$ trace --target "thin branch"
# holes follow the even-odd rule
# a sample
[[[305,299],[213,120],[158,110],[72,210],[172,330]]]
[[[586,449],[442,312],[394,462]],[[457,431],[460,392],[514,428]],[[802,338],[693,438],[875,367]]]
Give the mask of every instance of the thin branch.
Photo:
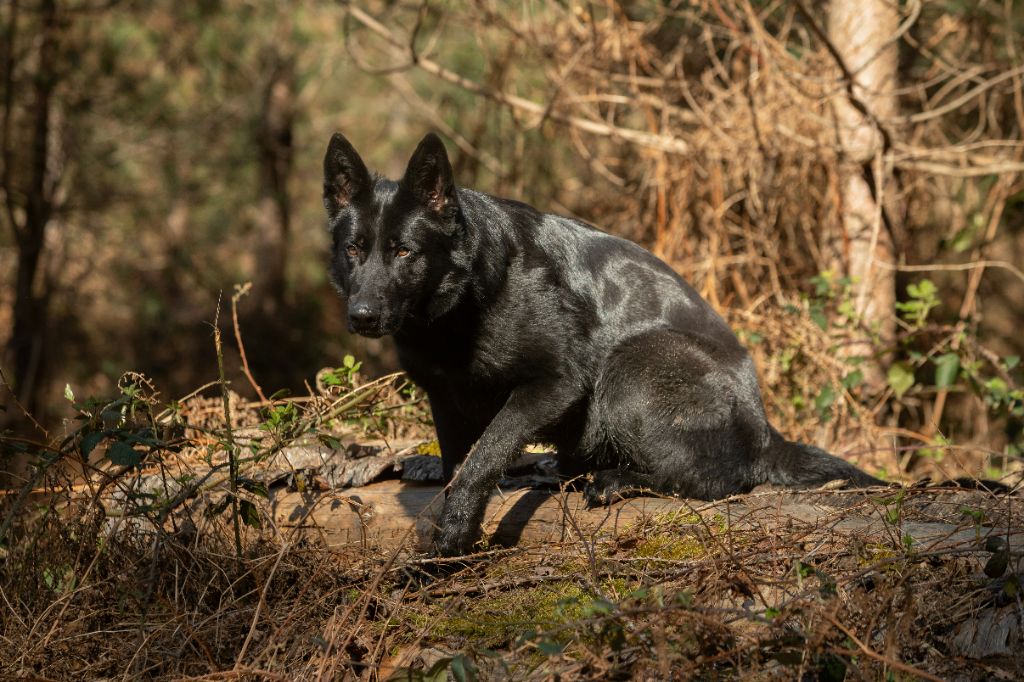
[[[232,307],[232,317],[234,333],[239,350],[242,367],[244,373],[260,399],[264,404],[269,402],[263,393],[261,388],[252,375],[248,365],[245,349],[240,330],[237,311],[237,305],[240,298],[245,295],[252,289],[252,282],[248,282],[243,285],[235,285],[235,292],[232,297],[231,303]]]
[[[241,563],[242,553],[238,497],[237,493],[238,479],[238,471],[237,450],[235,446],[231,419],[230,400],[228,386],[225,375],[221,334],[219,326],[220,300],[219,298],[214,323],[214,338],[225,423],[225,430],[229,470],[229,484],[232,509],[233,525],[236,555],[236,560]]]
[[[878,265],[887,269],[903,272],[963,271],[990,268],[1003,269],[1008,271],[1017,278],[1024,282],[1024,271],[1013,264],[1003,260],[977,260],[966,263],[958,264],[931,264],[909,265],[899,265],[882,261],[877,261]]]
[[[995,86],[1005,81],[1017,78],[1024,73],[1024,65],[1017,68],[1005,71],[994,77],[985,81],[966,93],[942,106],[905,117],[898,117],[889,120],[895,123],[921,123],[944,115],[961,107],[972,99],[976,98]]]
[[[675,154],[688,155],[692,150],[685,141],[672,136],[658,135],[612,125],[558,112],[549,112],[547,118],[584,130],[593,134],[620,139],[645,147]],[[548,110],[547,106],[526,99],[489,88],[463,76],[425,57],[417,56],[413,63],[424,71],[475,94],[486,97],[502,104],[543,117]],[[399,50],[404,50],[407,46],[387,28],[361,9],[351,4],[346,5],[351,16]]]

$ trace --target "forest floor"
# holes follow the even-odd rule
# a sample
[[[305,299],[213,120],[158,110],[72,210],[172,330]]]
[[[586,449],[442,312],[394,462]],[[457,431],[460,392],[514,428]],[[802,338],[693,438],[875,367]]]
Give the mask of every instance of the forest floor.
[[[226,410],[223,397],[193,397],[160,412],[142,383],[113,400],[81,405],[81,428],[41,461],[33,485],[3,495],[0,557],[0,675],[26,679],[360,679],[364,680],[583,679],[1024,679],[1021,496],[925,485],[875,490],[758,491],[715,503],[651,498],[619,502],[608,509],[586,510],[572,483],[556,478],[543,448],[526,453],[492,499],[479,552],[452,561],[424,554],[442,497],[437,453],[420,394],[394,376],[359,387],[350,376],[321,376],[311,398],[250,403],[231,393]]]

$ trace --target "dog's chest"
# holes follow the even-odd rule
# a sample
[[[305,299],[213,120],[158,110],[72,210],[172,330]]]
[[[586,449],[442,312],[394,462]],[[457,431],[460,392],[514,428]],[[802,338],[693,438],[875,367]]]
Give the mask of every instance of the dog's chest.
[[[470,392],[505,393],[550,368],[548,353],[541,354],[536,340],[521,337],[506,330],[502,332],[484,332],[469,338],[427,339],[406,339],[397,344],[401,365],[414,381],[429,390],[433,388],[458,389]]]

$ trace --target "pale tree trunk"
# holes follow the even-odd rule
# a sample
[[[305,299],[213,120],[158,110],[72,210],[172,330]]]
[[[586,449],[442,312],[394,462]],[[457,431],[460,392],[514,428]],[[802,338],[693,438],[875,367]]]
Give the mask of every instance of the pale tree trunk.
[[[834,112],[841,151],[840,181],[841,229],[834,253],[841,269],[854,280],[855,309],[867,327],[877,330],[882,339],[891,339],[895,331],[895,272],[885,265],[895,263],[892,230],[899,211],[883,209],[895,207],[896,192],[891,172],[885,167],[886,135],[882,128],[897,115],[898,41],[893,39],[900,23],[895,0],[831,0],[828,6],[828,35],[848,84],[834,100]],[[879,363],[866,363],[862,369],[869,387],[877,391],[885,386],[884,368]],[[862,340],[844,349],[845,357],[871,357],[876,349],[866,335]]]

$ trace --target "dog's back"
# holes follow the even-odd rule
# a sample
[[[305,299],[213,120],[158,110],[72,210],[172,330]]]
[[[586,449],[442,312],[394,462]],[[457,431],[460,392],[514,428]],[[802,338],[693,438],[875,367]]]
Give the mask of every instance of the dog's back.
[[[570,336],[584,363],[597,364],[623,339],[656,329],[674,329],[704,337],[711,343],[746,355],[726,323],[678,274],[648,251],[627,240],[606,233],[580,221],[552,214],[542,214],[528,205],[461,188],[457,192],[469,231],[479,234],[480,242],[472,249],[481,273],[498,268],[499,276],[479,276],[473,284],[478,287],[476,303],[482,312],[513,313],[524,307],[531,317],[524,321],[530,335],[549,337],[557,333]]]

